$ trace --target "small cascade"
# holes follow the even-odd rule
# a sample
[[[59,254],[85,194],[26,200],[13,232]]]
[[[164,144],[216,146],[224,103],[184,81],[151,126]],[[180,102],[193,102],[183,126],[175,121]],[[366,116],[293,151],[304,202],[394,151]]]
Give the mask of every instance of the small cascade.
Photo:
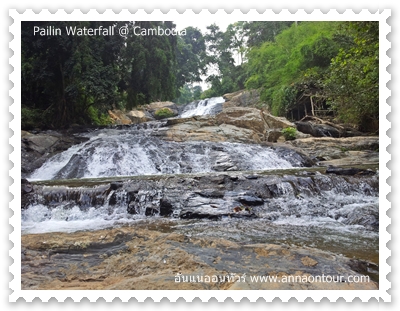
[[[205,99],[198,102],[194,102],[187,105],[184,110],[179,117],[184,118],[195,116],[212,115],[214,115],[222,111],[222,104],[226,101],[221,97],[213,97],[215,98]]]
[[[220,143],[208,142],[169,142],[150,135],[153,129],[135,129],[131,128],[123,130],[103,130],[92,133],[89,141],[72,147],[66,151],[53,157],[31,175],[29,180],[39,180],[107,177],[191,173],[252,170],[283,169],[306,166],[306,159],[299,154],[288,149],[266,147],[266,146],[224,142]]]
[[[165,130],[166,121],[154,121],[133,125],[122,125],[94,131],[83,135],[90,139],[63,152],[52,157],[29,176],[28,180],[39,180],[85,178],[171,174],[251,170],[284,169],[295,167],[310,166],[309,162],[300,154],[285,148],[273,148],[265,146],[239,143],[198,141],[194,142],[178,142],[162,140],[159,136],[159,132]],[[190,104],[186,108],[181,117],[214,113],[225,100],[221,97],[217,97]]]
[[[302,226],[320,226],[336,228],[340,230],[377,230],[379,221],[378,212],[378,177],[347,177],[319,174],[309,176],[283,175],[257,175],[245,176],[232,174],[228,175],[220,174],[210,176],[178,177],[166,176],[160,179],[144,179],[120,181],[93,186],[37,186],[35,194],[31,199],[29,208],[23,210],[23,229],[29,231],[29,225],[36,222],[36,230],[48,228],[48,224],[63,221],[63,228],[69,225],[70,230],[78,230],[82,221],[96,220],[100,229],[105,225],[112,226],[122,221],[127,222],[149,216],[165,216],[185,219],[196,218],[221,219],[225,217],[245,218],[254,217],[279,225]],[[37,226],[40,222],[44,226]]]
[[[160,220],[169,222],[187,236],[217,236],[245,243],[287,243],[322,248],[331,245],[338,254],[344,249],[351,249],[364,254],[376,252],[378,243],[379,213],[379,176],[372,171],[365,175],[341,176],[326,173],[324,169],[314,167],[308,170],[313,161],[302,154],[286,147],[227,142],[194,141],[178,142],[161,139],[169,121],[154,121],[133,125],[120,125],[83,134],[88,140],[50,158],[27,179],[32,183],[32,192],[29,186],[22,202],[22,233],[71,232],[82,230],[94,230],[136,224],[140,222],[157,224]],[[187,105],[179,117],[212,115],[221,110],[224,100],[220,96]]]

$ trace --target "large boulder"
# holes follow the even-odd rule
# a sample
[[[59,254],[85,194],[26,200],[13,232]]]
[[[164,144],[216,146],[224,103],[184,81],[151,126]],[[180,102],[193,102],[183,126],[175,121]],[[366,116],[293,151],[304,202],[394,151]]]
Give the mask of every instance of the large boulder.
[[[127,111],[126,116],[131,120],[132,124],[137,124],[154,120],[154,118],[146,111],[136,110],[132,110],[128,112]]]
[[[260,92],[257,90],[243,90],[232,93],[229,93],[222,96],[227,101],[224,103],[224,107],[240,106],[241,107],[257,107],[263,104],[263,103],[260,99]]]
[[[71,134],[65,133],[62,134],[57,132],[52,131],[35,134],[23,131],[21,133],[21,167],[22,177],[25,178],[36,169],[40,167],[46,160],[54,155],[67,149],[76,144],[89,140],[89,138],[76,136]]]
[[[301,120],[295,123],[298,131],[303,132],[301,133],[309,134],[315,137],[336,137],[334,138],[343,137],[349,137],[360,136],[364,135],[353,127],[347,124],[340,124],[334,123],[312,116],[306,116]]]
[[[234,93],[229,93],[225,94],[222,96],[227,102],[232,100],[232,98],[237,96],[238,95],[242,94],[245,91],[243,90],[239,90],[241,91],[232,92]]]
[[[282,129],[294,125],[284,118],[275,117],[262,110],[256,108],[246,107],[225,107],[222,112],[214,116],[198,116],[187,118],[183,118],[169,119],[166,124],[166,127],[158,130],[154,135],[163,137],[166,139],[176,141],[196,141],[201,140],[218,142],[219,141],[227,141],[251,143],[272,142],[276,142],[282,135]]]
[[[360,136],[358,137],[343,137],[339,138],[325,137],[313,137],[293,140],[285,143],[290,145],[305,153],[310,157],[321,161],[320,164],[327,165],[354,165],[372,163],[379,163],[379,154],[378,150],[379,146],[379,136]]]
[[[268,128],[273,129],[278,129],[276,128],[283,129],[289,127],[295,127],[295,124],[287,120],[286,118],[282,117],[277,117],[270,114],[267,111],[263,110],[262,113],[263,118],[268,127]]]
[[[132,124],[132,120],[126,115],[126,113],[120,110],[109,110],[108,113],[114,124],[121,125],[123,125]]]
[[[159,109],[166,109],[170,110],[173,114],[173,116],[177,116],[179,113],[179,109],[175,103],[167,101],[165,102],[160,102],[162,101],[158,102],[154,102],[144,106],[144,108],[153,118],[157,118],[156,112],[159,111],[161,110]]]
[[[259,143],[263,141],[262,136],[253,130],[244,128],[229,124],[220,124],[214,123],[215,119],[213,118],[200,118],[196,120],[195,118],[187,118],[184,123],[171,121],[172,125],[158,130],[152,133],[152,135],[164,138],[162,139],[180,142],[185,141],[203,141],[222,142],[226,141],[250,143]]]
[[[300,121],[295,123],[298,131],[301,131],[302,133],[309,134],[315,137],[333,137],[337,138],[342,136],[341,135],[340,131],[336,128],[330,125],[326,124],[316,124],[309,122],[304,122]]]
[[[218,124],[227,124],[234,125],[238,127],[249,129],[259,133],[265,133],[268,128],[268,126],[264,120],[262,112],[258,109],[254,108],[242,107],[231,107],[223,109],[221,113],[216,116],[216,120]]]

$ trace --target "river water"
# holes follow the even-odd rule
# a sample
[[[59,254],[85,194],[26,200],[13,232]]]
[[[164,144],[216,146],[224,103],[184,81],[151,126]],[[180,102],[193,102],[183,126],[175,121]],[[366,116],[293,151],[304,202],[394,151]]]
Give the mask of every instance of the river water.
[[[351,187],[345,176],[335,179],[334,190],[318,189],[318,195],[311,193],[296,193],[287,181],[276,184],[281,187],[279,196],[266,200],[262,206],[256,210],[257,219],[235,219],[228,217],[221,217],[218,221],[206,219],[182,219],[178,217],[162,217],[158,215],[146,216],[144,209],[141,213],[129,214],[125,204],[115,205],[111,210],[108,203],[92,206],[89,199],[85,207],[61,199],[44,204],[40,199],[22,212],[22,233],[67,232],[82,230],[91,230],[119,226],[141,226],[156,230],[182,233],[188,236],[211,236],[222,237],[242,243],[274,243],[315,247],[352,257],[360,258],[378,263],[378,234],[377,225],[364,221],[375,217],[379,222],[378,192],[371,190],[365,191],[365,185],[360,183],[360,191]],[[256,174],[261,171],[300,169],[302,165],[301,159],[287,155],[267,146],[237,143],[184,142],[180,143],[165,141],[153,134],[165,126],[165,122],[158,121],[126,127],[96,130],[86,134],[88,141],[74,146],[50,159],[30,176],[29,181],[64,180],[90,178],[86,187],[84,181],[77,187],[72,187],[81,201],[88,191],[104,191],[100,186],[92,186],[93,180],[100,178],[149,175],[158,176],[181,174],[193,174],[227,172],[242,172],[247,175]],[[215,98],[188,105],[180,117],[213,114],[220,109],[223,98]],[[45,190],[56,193],[62,182],[53,185],[48,181]],[[120,192],[120,202],[126,199],[126,193]],[[378,175],[370,178],[378,179]]]

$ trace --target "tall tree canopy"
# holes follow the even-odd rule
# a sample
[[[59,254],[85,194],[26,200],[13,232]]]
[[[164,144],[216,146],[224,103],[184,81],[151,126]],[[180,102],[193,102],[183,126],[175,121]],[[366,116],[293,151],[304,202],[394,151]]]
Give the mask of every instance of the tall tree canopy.
[[[307,114],[313,114],[316,110],[321,109],[326,111],[330,110],[339,120],[352,123],[362,130],[374,130],[378,128],[379,115],[378,90],[378,64],[379,26],[377,22],[303,22],[299,24],[293,24],[276,36],[274,41],[266,41],[262,45],[251,48],[248,55],[248,78],[245,85],[249,88],[262,88],[262,97],[272,112],[278,115],[286,115],[295,112],[295,117],[299,118]]]
[[[340,33],[345,34],[352,40],[341,47],[338,54],[333,59],[328,73],[324,82],[329,102],[338,113],[341,120],[359,125],[361,129],[378,129],[379,125],[379,22],[367,22],[363,21],[346,23],[341,26]]]
[[[119,51],[123,44],[122,38],[117,36],[70,36],[64,31],[60,35],[34,36],[33,30],[35,26],[49,29],[69,26],[97,28],[100,22],[22,22],[22,118],[33,120],[36,126],[45,126],[58,127],[76,122],[87,123],[93,108],[109,108],[117,99],[118,68],[117,63]],[[104,27],[112,26],[113,22],[101,22]]]
[[[171,36],[152,34],[147,30],[152,29],[174,29],[175,25],[171,22],[140,21],[130,23],[132,27],[139,27],[149,35],[137,35],[134,31],[130,31],[122,52],[124,62],[123,79],[127,93],[126,109],[131,109],[138,105],[160,100],[166,100],[174,98],[176,89],[175,81],[176,63],[175,51],[177,42],[175,36]]]
[[[338,22],[238,21],[221,30],[216,24],[209,25],[205,34],[195,27],[188,27],[179,35],[162,35],[148,31],[154,29],[172,32],[177,29],[174,23],[166,21],[108,22],[82,22],[22,22],[22,123],[25,128],[39,127],[48,128],[65,127],[74,123],[85,124],[92,123],[103,124],[107,122],[106,113],[109,108],[131,109],[139,105],[161,100],[174,100],[178,103],[185,103],[196,99],[217,96],[243,89],[259,89],[265,106],[274,114],[298,119],[308,114],[316,114],[323,111],[343,122],[349,122],[364,130],[378,129],[379,35],[379,22]],[[115,35],[100,35],[88,36],[68,35],[66,31],[56,35],[34,35],[34,26],[44,29],[52,29],[70,27],[102,28],[127,26],[130,30],[126,37]],[[203,92],[198,83],[209,82],[210,88]],[[147,35],[140,35],[134,28],[144,31]]]

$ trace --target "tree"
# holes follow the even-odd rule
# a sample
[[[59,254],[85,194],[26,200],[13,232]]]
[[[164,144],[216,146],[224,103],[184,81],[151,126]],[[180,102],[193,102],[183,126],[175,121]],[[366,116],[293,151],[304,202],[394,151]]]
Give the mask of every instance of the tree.
[[[285,29],[289,28],[293,22],[289,21],[250,21],[243,24],[244,29],[248,38],[248,46],[249,48],[253,47],[257,47],[261,46],[264,42],[275,42],[275,37]]]
[[[336,55],[338,48],[333,39],[337,23],[327,22],[303,22],[298,25],[294,24],[276,36],[274,42],[266,41],[259,47],[253,47],[248,54],[249,62],[247,68],[249,77],[246,82],[246,87],[251,89],[258,88],[262,90],[261,97],[275,115],[285,115],[293,109],[297,110],[299,117],[312,112],[313,97],[320,97],[322,90],[322,84],[321,80],[330,63],[330,59]]]
[[[244,87],[245,75],[245,64],[242,62],[245,60],[246,48],[246,39],[243,27],[244,23],[242,22],[238,22],[228,26],[226,31],[223,33],[215,23],[207,27],[208,33],[204,36],[206,41],[207,51],[208,76],[206,81],[211,84],[211,88],[202,94],[202,98],[216,96],[220,96],[225,93],[236,91]],[[236,64],[234,58],[236,56],[238,57],[238,61]]]
[[[140,21],[131,23],[130,26],[139,27],[140,30],[146,32],[147,35],[137,35],[132,31],[130,31],[126,41],[126,45],[123,54],[124,64],[125,80],[124,87],[126,88],[127,96],[126,108],[131,109],[137,105],[149,103],[152,101],[169,100],[174,98],[176,89],[175,76],[177,64],[176,65],[175,51],[177,42],[175,36],[157,35],[152,33],[149,29],[168,29],[174,29],[175,25],[171,22]]]
[[[96,28],[100,24],[105,27],[112,26],[114,22],[82,22],[22,22],[22,103],[23,121],[33,117],[37,127],[63,127],[75,123],[91,123],[90,115],[94,115],[112,105],[118,95],[116,85],[118,81],[117,66],[117,59],[119,50],[123,43],[122,38],[115,36],[80,36],[68,35],[64,28],[71,26],[76,27]],[[43,28],[61,29],[60,35],[35,36],[33,30],[35,26]]]
[[[329,73],[324,82],[329,102],[338,113],[338,117],[343,121],[355,124],[362,130],[369,131],[376,131],[379,127],[379,22],[374,22],[363,21],[361,22],[350,22],[342,25],[339,38],[349,36],[352,40],[347,40],[345,45],[340,49],[338,55],[332,59]]]
[[[181,89],[184,85],[202,81],[202,75],[205,75],[205,66],[206,49],[204,37],[199,29],[191,27],[187,27],[186,30],[182,36],[178,36],[177,41],[176,54],[177,64],[176,83],[178,89]]]
[[[189,103],[195,100],[200,99],[202,92],[202,87],[198,85],[194,86],[189,84],[185,84],[179,91],[180,95],[180,97],[173,101],[179,104],[182,104]]]

